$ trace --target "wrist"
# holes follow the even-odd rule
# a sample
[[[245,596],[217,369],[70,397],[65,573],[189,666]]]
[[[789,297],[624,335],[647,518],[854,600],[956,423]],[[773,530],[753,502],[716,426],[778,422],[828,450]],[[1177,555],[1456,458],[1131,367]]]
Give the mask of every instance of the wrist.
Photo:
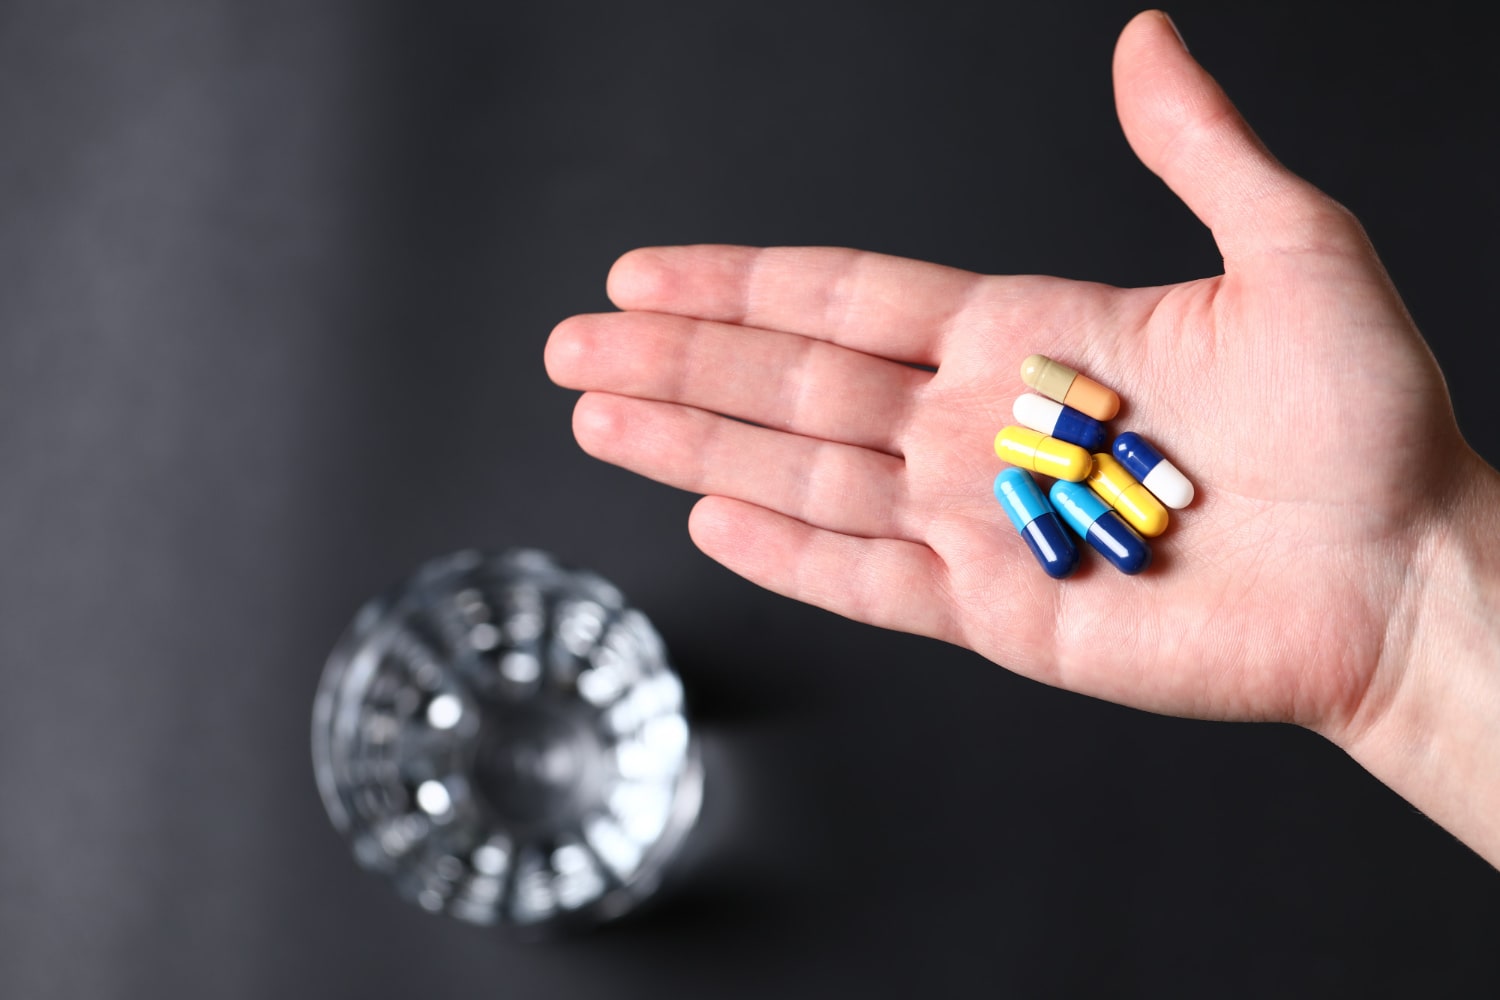
[[[1428,520],[1411,552],[1390,613],[1379,666],[1359,712],[1328,736],[1370,772],[1496,866],[1500,866],[1500,543],[1500,475],[1466,448],[1466,466],[1456,478],[1447,506]]]

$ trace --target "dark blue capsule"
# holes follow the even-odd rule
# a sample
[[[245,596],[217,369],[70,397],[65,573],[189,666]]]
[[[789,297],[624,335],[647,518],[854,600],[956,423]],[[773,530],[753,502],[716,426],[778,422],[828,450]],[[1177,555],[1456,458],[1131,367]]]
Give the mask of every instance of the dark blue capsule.
[[[1133,576],[1143,571],[1151,564],[1152,552],[1146,541],[1086,485],[1058,481],[1051,487],[1050,496],[1055,508],[1072,528],[1122,573]]]
[[[1139,435],[1133,432],[1124,432],[1115,439],[1113,449],[1116,458],[1138,482],[1143,482],[1149,474],[1163,459],[1160,453]]]
[[[1061,520],[1042,494],[1034,479],[1024,470],[1012,467],[997,475],[994,485],[995,496],[1045,572],[1053,578],[1060,579],[1072,575],[1079,563],[1079,551]]]
[[[1052,433],[1054,437],[1079,445],[1092,454],[1103,450],[1108,439],[1107,428],[1105,424],[1067,406],[1062,406]]]

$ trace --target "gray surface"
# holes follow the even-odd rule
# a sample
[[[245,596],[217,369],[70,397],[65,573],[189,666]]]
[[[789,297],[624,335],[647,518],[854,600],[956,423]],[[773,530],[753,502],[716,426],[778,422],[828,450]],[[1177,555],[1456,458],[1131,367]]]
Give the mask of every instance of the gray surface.
[[[1211,725],[1150,717],[1027,684],[956,649],[856,626],[760,593],[697,556],[682,527],[691,499],[586,460],[570,442],[571,396],[547,384],[539,361],[547,330],[567,313],[600,308],[607,264],[630,245],[701,240],[856,245],[990,271],[1038,271],[1126,284],[1174,281],[1217,269],[1208,235],[1132,157],[1113,119],[1108,67],[1113,37],[1135,8],[1104,2],[1050,5],[780,4],[0,3],[0,797],[0,994],[6,997],[397,996],[408,994],[818,996],[1064,990],[1325,995],[1334,987],[1438,992],[1499,973],[1500,877],[1325,744],[1292,728]],[[468,545],[537,545],[612,577],[667,635],[708,735],[710,791],[695,857],[658,910],[586,939],[535,947],[425,916],[356,869],[320,811],[307,760],[308,711],[322,658],[358,604],[429,556]],[[1500,414],[1492,388],[1497,72],[1489,41],[1448,4],[1397,14],[1346,4],[1175,7],[1180,27],[1281,157],[1359,212],[1449,376],[1462,426],[1490,461],[1500,460]]]

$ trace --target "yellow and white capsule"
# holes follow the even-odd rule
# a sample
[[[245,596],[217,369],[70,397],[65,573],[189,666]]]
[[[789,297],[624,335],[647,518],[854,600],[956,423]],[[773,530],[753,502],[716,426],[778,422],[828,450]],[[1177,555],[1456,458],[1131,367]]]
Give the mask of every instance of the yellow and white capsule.
[[[1093,460],[1085,449],[1026,427],[1012,425],[1004,428],[997,434],[994,447],[998,456],[1006,462],[1043,475],[1072,482],[1081,482],[1088,477]]]
[[[1156,537],[1166,530],[1169,519],[1167,508],[1140,483],[1135,480],[1114,457],[1106,453],[1097,453],[1092,456],[1093,466],[1087,480],[1088,486],[1123,517],[1143,537]]]
[[[1021,367],[1021,377],[1025,384],[1045,396],[1101,421],[1109,421],[1119,411],[1120,399],[1114,391],[1062,364],[1038,353],[1026,358]]]

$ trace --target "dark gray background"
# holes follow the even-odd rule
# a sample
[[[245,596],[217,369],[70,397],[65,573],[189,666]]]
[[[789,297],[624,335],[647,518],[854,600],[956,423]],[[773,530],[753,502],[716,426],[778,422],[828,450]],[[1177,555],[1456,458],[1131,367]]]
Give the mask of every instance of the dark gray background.
[[[725,996],[1139,994],[1254,995],[1443,994],[1500,976],[1500,875],[1315,736],[1289,727],[1209,724],[1152,717],[1026,683],[962,650],[859,626],[760,592],[697,555],[683,529],[691,498],[588,460],[570,441],[571,395],[548,384],[540,363],[546,333],[565,314],[606,308],[602,280],[613,257],[636,244],[700,241],[854,245],[993,272],[1045,272],[1122,284],[1175,282],[1219,269],[1208,234],[1132,156],[1114,120],[1108,64],[1133,3],[239,3],[0,3],[0,978],[8,997]],[[701,837],[659,907],[592,936],[537,947],[425,915],[358,870],[320,810],[307,759],[308,711],[323,657],[358,604],[430,556],[472,545],[537,545],[613,578],[667,635],[706,737],[711,779]],[[1491,462],[1500,459],[1492,279],[1499,264],[1494,42],[1452,4],[1183,3],[1172,10],[1188,41],[1280,156],[1360,214],[1447,372],[1462,427]]]

